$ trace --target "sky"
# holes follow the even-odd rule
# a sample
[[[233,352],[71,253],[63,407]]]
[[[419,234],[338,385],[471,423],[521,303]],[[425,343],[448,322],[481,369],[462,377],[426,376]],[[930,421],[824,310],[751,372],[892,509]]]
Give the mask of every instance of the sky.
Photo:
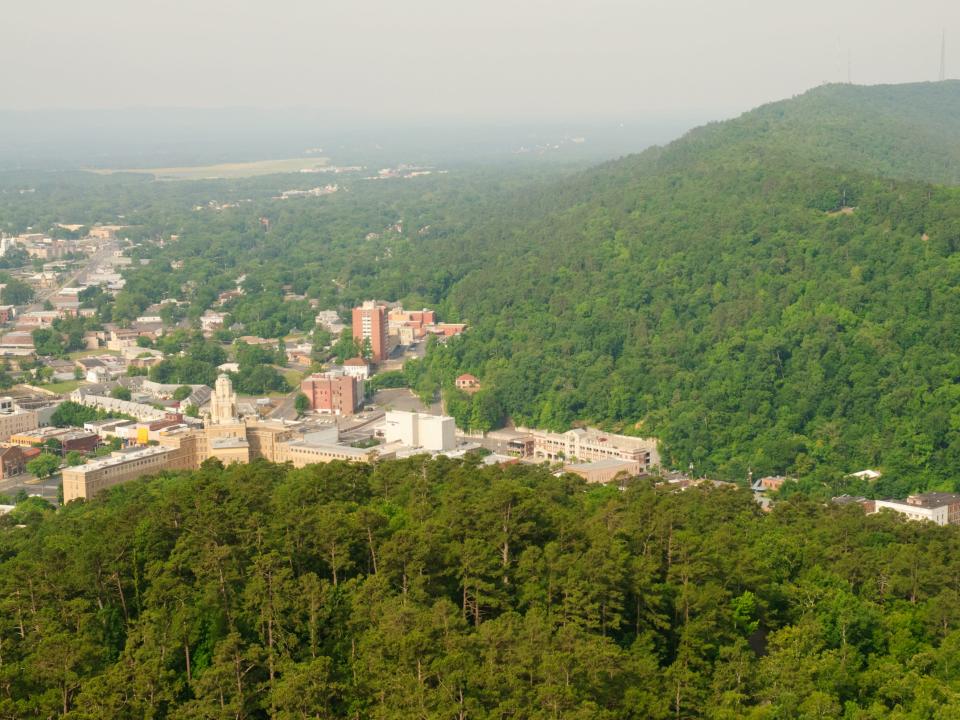
[[[34,0],[5,0],[0,105],[2,109],[173,107],[306,107],[359,118],[508,121],[584,118],[608,121],[644,117],[726,117],[771,100],[788,97],[825,82],[847,81],[872,83],[935,80],[939,72],[941,32],[946,31],[948,76],[960,78],[960,2],[949,0],[497,0]]]

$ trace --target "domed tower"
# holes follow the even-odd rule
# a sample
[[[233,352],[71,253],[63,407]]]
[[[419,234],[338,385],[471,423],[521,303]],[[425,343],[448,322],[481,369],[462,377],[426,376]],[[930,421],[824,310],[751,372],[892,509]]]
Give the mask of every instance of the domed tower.
[[[225,374],[221,374],[218,378],[210,402],[210,416],[211,424],[218,425],[237,424],[239,420],[237,406],[237,396],[233,389],[231,379]]]

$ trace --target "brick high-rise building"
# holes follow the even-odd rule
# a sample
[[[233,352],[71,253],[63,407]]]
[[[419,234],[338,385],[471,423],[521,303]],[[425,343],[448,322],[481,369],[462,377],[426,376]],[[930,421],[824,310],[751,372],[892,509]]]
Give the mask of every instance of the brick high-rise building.
[[[301,390],[309,400],[311,409],[321,412],[339,415],[352,415],[363,401],[363,380],[347,375],[341,371],[311,374],[301,382]]]
[[[366,340],[369,340],[372,353],[370,359],[376,363],[384,362],[389,354],[387,310],[385,306],[374,301],[365,301],[362,305],[353,309],[352,316],[352,329],[353,337],[362,349]]]

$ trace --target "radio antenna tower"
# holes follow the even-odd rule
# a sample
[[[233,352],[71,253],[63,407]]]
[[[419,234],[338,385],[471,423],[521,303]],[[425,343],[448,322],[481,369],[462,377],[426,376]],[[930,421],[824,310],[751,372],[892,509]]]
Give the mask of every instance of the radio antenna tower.
[[[940,64],[939,79],[942,83],[946,78],[946,65],[945,42],[945,29],[942,33],[941,51]]]

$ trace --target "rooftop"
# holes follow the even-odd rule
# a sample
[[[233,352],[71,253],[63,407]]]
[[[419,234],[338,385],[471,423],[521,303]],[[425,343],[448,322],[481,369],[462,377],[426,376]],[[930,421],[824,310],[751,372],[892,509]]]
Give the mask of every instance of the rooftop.
[[[592,462],[571,464],[564,465],[564,470],[591,470],[614,469],[622,468],[626,469],[634,466],[636,462],[627,460],[622,460],[614,458],[608,458]]]
[[[851,496],[845,493],[844,495],[833,497],[831,502],[838,505],[859,504],[869,502],[868,498],[861,496]]]
[[[927,508],[937,508],[952,504],[960,503],[960,494],[953,493],[931,492],[908,496],[904,502],[909,505]]]
[[[311,443],[301,440],[295,440],[287,443],[289,447],[301,448],[305,450],[314,449],[320,452],[338,453],[356,458],[364,460],[368,459],[372,450],[379,450],[379,448],[356,448],[344,445],[330,444],[317,444]]]
[[[137,460],[151,457],[172,452],[169,448],[157,446],[144,447],[136,450],[123,452],[116,452],[104,458],[90,462],[84,465],[74,467],[72,470],[78,471],[84,473],[99,470]]]
[[[232,449],[245,448],[249,447],[248,441],[244,438],[228,436],[213,438],[210,442],[210,446],[215,449]]]

